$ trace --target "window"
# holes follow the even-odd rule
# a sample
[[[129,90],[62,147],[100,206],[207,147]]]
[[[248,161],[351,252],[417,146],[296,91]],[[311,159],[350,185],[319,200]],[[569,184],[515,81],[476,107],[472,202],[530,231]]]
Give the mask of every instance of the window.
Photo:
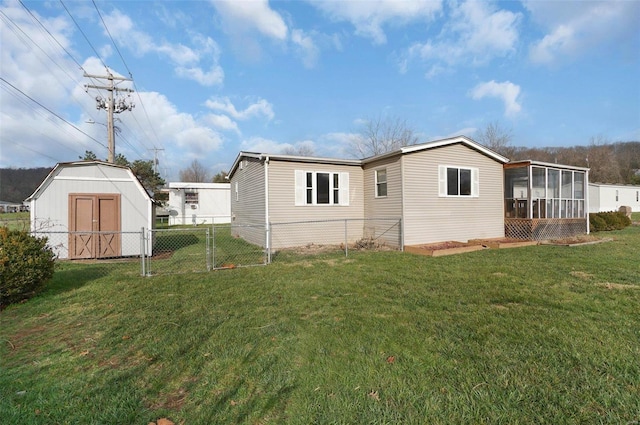
[[[198,192],[185,192],[185,204],[192,204],[197,205],[198,203]]]
[[[375,175],[376,197],[387,197],[387,174],[386,169],[375,170]]]
[[[323,172],[295,170],[295,205],[348,205],[349,201],[349,174],[344,172]]]
[[[464,197],[479,197],[479,170],[476,168],[462,168],[447,166],[439,166],[439,196]]]
[[[619,200],[619,192],[617,189],[615,192],[615,199],[617,203]]]
[[[238,201],[239,199],[239,193],[238,186],[238,182],[235,182],[235,200]]]

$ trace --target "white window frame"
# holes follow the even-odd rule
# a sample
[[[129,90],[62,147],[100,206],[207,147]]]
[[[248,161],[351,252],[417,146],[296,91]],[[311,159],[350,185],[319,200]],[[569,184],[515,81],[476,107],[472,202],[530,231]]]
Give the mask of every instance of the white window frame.
[[[381,169],[377,169],[374,171],[375,187],[375,198],[386,198],[388,195],[388,173],[386,167]],[[384,171],[384,181],[379,181],[379,173]],[[383,185],[386,193],[383,195],[380,194],[380,189]]]
[[[235,188],[234,186],[235,192],[235,201],[239,201],[239,183],[237,182],[235,182]]]
[[[475,198],[479,197],[479,169],[474,167],[450,165],[439,165],[438,170],[439,197],[458,198]],[[471,191],[470,195],[448,195],[448,169],[458,169],[458,176],[460,176],[460,170],[469,170],[471,175]],[[460,180],[458,177],[458,193],[460,190]]]
[[[310,205],[317,206],[349,206],[349,172],[299,170],[295,170],[294,174],[295,194],[295,206],[306,206]],[[317,203],[317,174],[329,174],[329,203]],[[307,203],[307,191],[312,190],[312,203]],[[307,176],[310,173],[312,177],[311,186],[307,187]],[[337,174],[338,188],[334,184],[334,179]],[[334,203],[336,193],[338,196],[338,202]]]
[[[189,190],[184,192],[184,202],[185,204],[194,205],[198,205],[199,203],[199,195],[198,191]]]

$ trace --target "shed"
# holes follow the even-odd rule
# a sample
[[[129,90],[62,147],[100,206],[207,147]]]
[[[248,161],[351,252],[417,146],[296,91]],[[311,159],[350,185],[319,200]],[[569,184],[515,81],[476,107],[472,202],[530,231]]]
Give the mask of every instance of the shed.
[[[169,203],[168,207],[169,217],[169,225],[202,224],[209,224],[230,223],[231,210],[230,209],[230,183],[178,182],[171,182],[169,185]]]
[[[153,201],[138,179],[129,168],[101,161],[79,161],[57,164],[36,190],[27,200],[30,204],[31,217],[30,222],[31,232],[39,236],[46,236],[60,259],[110,258],[142,255],[141,230],[154,228],[155,212]]]

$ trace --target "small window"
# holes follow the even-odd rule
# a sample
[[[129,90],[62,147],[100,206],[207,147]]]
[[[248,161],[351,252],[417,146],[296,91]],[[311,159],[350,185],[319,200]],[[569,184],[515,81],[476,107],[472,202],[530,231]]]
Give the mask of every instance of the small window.
[[[235,182],[235,188],[234,186],[235,196],[235,200],[238,201],[239,199],[239,193],[238,186],[238,182]]]
[[[185,204],[192,204],[197,205],[198,203],[198,192],[185,192]]]
[[[385,168],[380,170],[376,170],[375,173],[376,197],[387,197],[387,173]]]
[[[475,197],[479,196],[479,192],[478,169],[472,168],[464,168],[439,166],[439,170],[439,190],[440,196],[452,196]]]

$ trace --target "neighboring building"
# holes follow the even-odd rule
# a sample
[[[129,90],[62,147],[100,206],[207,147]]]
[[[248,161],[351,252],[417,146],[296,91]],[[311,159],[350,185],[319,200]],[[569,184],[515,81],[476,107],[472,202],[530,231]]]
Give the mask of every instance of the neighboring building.
[[[381,235],[388,223],[378,224],[375,219],[394,218],[401,220],[399,236],[386,239],[388,243],[398,246],[423,244],[448,240],[464,241],[480,238],[498,238],[504,236],[503,181],[503,165],[507,159],[468,138],[461,136],[402,148],[393,152],[361,160],[347,160],[240,152],[229,173],[231,185],[231,211],[235,234],[253,243],[278,248],[308,244],[331,244],[344,242],[346,232],[349,243],[375,233]],[[310,225],[302,232],[287,232],[285,228],[274,224],[299,221],[306,222],[330,219],[367,219],[361,226],[347,229],[337,226],[314,227]],[[271,235],[265,240],[264,231],[270,223]],[[250,223],[258,227],[244,227]]]
[[[518,161],[504,165],[505,192],[504,198],[505,206],[505,235],[512,238],[542,240],[569,237],[589,232],[588,209],[589,200],[586,188],[589,168],[577,167],[533,161]]]
[[[231,214],[230,207],[230,183],[204,183],[182,182],[169,183],[169,203],[167,207],[169,215],[169,225],[229,223]]]
[[[80,161],[57,164],[41,184],[29,198],[31,215],[31,231],[40,236],[46,236],[60,259],[109,258],[127,256],[139,256],[141,252],[140,233],[142,228],[147,229],[154,228],[155,212],[153,201],[140,182],[129,168],[99,161]]]
[[[636,185],[589,183],[589,212],[593,213],[611,211],[618,211],[621,206],[630,206],[633,212],[640,212],[640,186]]]
[[[25,208],[25,206],[19,203],[12,202],[8,201],[0,201],[0,213],[10,213],[23,211],[27,211],[29,210]]]

